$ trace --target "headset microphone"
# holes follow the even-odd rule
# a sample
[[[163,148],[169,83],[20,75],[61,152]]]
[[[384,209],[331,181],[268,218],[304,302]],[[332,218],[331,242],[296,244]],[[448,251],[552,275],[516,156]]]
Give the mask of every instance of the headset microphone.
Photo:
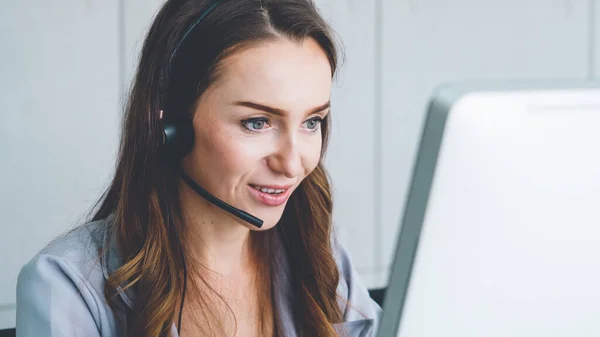
[[[192,120],[184,116],[185,104],[186,99],[181,100],[181,95],[187,96],[181,92],[188,92],[179,87],[173,88],[168,83],[173,80],[171,72],[177,53],[185,40],[205,17],[216,7],[224,0],[214,0],[191,25],[183,35],[170,57],[168,61],[168,68],[164,90],[161,94],[161,106],[168,108],[164,119],[161,107],[160,118],[162,125],[162,152],[166,160],[178,168],[181,177],[189,187],[199,195],[218,207],[260,229],[263,224],[262,220],[219,199],[200,186],[184,172],[180,165],[182,158],[191,151],[194,141],[194,133]],[[177,332],[181,337],[181,324],[187,285],[187,270],[184,251],[178,236],[180,252],[183,262],[183,286],[177,328]],[[176,110],[177,114],[168,114],[171,110]],[[169,222],[173,221],[169,211]]]
[[[177,122],[173,121],[170,122],[166,121],[163,125],[163,142],[164,152],[170,161],[178,163],[184,155],[188,153],[191,149],[193,144],[193,128],[191,119]],[[264,221],[256,217],[221,200],[207,191],[186,174],[180,167],[179,169],[181,177],[187,185],[199,195],[218,207],[243,220],[260,229]]]
[[[188,101],[185,93],[181,98],[182,92],[188,92],[179,87],[172,88],[170,84],[177,79],[172,78],[173,74],[169,74],[175,65],[178,52],[181,47],[188,36],[193,35],[192,32],[197,25],[216,7],[224,0],[216,0],[211,3],[186,31],[169,58],[168,65],[166,86],[161,96],[161,105],[168,109],[164,117],[161,109],[160,114],[162,124],[163,142],[162,151],[166,159],[175,166],[179,166],[182,158],[191,151],[194,141],[194,133],[192,121],[182,113],[185,108],[185,103],[181,103]],[[203,188],[192,179],[179,167],[181,176],[188,186],[201,196],[216,206],[249,223],[258,228],[261,228],[263,224],[262,220],[219,199]],[[174,114],[168,112],[173,109],[179,113]]]
[[[218,207],[251,224],[256,227],[261,228],[263,224],[262,220],[246,212],[224,202],[208,192],[189,177],[186,173],[181,170],[181,176],[188,186],[194,190],[197,194],[203,197],[210,202]]]

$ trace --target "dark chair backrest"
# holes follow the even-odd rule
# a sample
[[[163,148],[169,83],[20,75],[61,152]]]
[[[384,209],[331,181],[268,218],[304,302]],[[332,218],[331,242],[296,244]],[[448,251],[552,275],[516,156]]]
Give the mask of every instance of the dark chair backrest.
[[[385,287],[383,288],[369,289],[369,291],[370,297],[382,307],[383,307],[383,303],[385,298],[386,289]]]
[[[16,332],[14,328],[12,329],[0,330],[0,337],[14,337],[16,336]]]

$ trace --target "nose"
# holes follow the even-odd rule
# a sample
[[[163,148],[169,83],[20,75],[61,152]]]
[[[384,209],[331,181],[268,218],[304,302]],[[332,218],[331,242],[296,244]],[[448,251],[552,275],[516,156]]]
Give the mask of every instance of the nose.
[[[297,137],[294,134],[281,137],[273,154],[267,158],[268,165],[272,170],[281,174],[288,178],[295,178],[302,173],[302,160]]]

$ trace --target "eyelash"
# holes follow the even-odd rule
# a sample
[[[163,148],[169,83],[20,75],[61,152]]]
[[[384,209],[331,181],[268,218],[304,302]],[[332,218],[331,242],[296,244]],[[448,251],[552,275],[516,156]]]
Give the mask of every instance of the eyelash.
[[[313,129],[308,130],[311,132],[315,132],[319,130],[321,125],[323,121],[323,118],[319,116],[315,116],[306,121],[305,123],[313,121],[317,122],[319,124]]]
[[[258,130],[248,127],[248,124],[256,122],[263,122],[267,125],[270,125],[270,121],[268,118],[264,117],[255,117],[253,118],[249,118],[241,121],[242,126],[247,130],[254,133],[261,132],[262,129],[258,129]],[[310,122],[316,122],[319,124],[313,129],[308,129],[309,132],[315,132],[319,130],[320,126],[323,121],[323,118],[319,116],[315,116],[305,121],[303,124]]]
[[[256,122],[263,122],[267,125],[269,125],[270,122],[268,118],[264,117],[255,117],[253,118],[249,118],[241,121],[242,126],[247,130],[255,133],[260,132],[260,130],[251,129],[251,128],[247,125]]]

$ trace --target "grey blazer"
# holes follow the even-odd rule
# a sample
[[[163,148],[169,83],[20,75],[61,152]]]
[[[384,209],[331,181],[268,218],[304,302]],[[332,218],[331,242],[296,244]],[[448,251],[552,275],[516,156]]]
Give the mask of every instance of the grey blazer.
[[[135,295],[128,291],[120,295],[120,308],[114,312],[107,304],[103,291],[106,278],[120,266],[114,236],[107,235],[110,219],[88,223],[54,240],[26,264],[20,271],[17,286],[17,304],[16,337],[119,337],[123,335],[119,321],[132,306],[132,299]],[[340,280],[337,291],[345,301],[339,301],[343,316],[343,322],[335,325],[337,331],[350,337],[375,336],[382,309],[370,298],[367,289],[352,266],[348,253],[340,244],[335,243],[335,255],[340,273]],[[295,325],[292,313],[292,309],[295,299],[291,289],[289,274],[290,268],[284,254],[278,254],[284,257],[277,260],[278,266],[274,269],[273,284],[274,307],[278,326],[282,337],[299,337],[301,332]],[[177,337],[175,323],[171,328],[173,336]],[[276,248],[284,252],[280,242]]]

